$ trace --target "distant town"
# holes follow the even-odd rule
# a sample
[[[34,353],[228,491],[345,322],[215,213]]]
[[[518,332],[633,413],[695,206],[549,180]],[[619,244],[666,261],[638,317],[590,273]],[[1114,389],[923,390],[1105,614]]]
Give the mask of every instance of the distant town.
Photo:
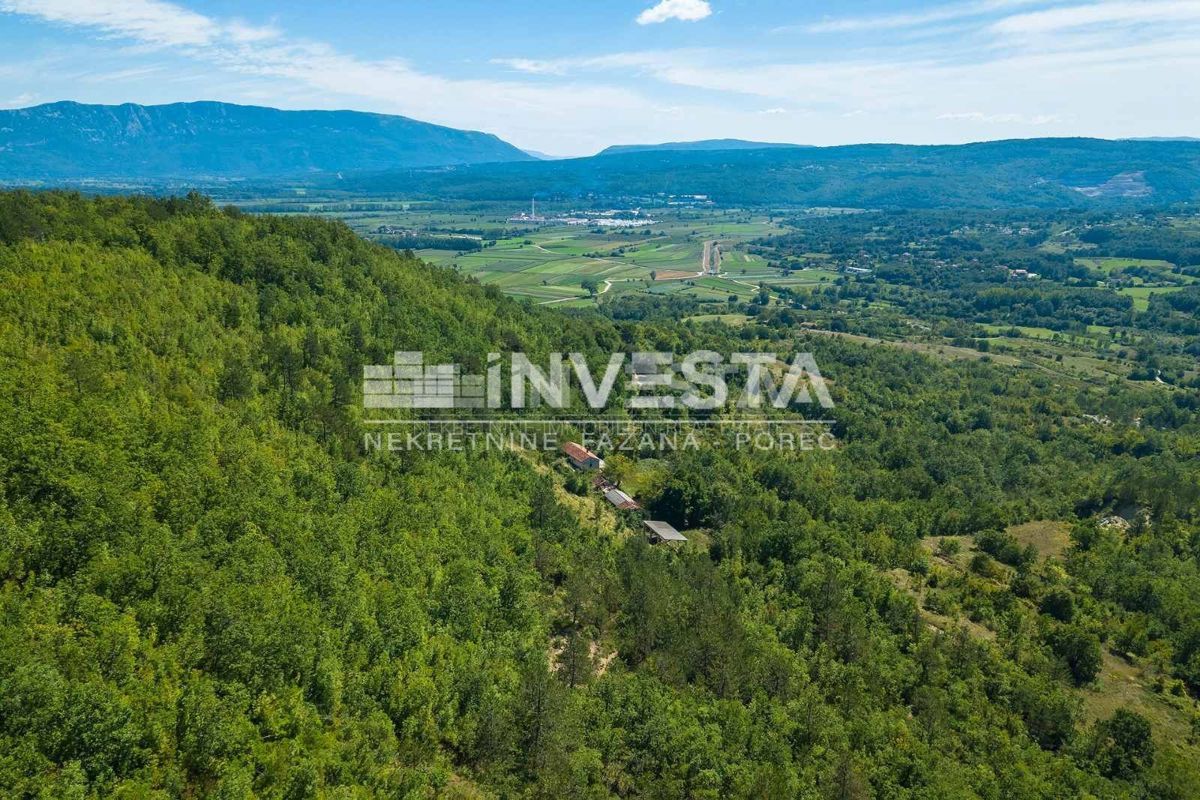
[[[640,209],[626,210],[609,209],[600,211],[570,211],[563,214],[549,217],[537,214],[536,200],[532,200],[529,213],[523,212],[508,218],[508,223],[526,225],[563,225],[610,228],[632,228],[643,227],[655,224],[654,220],[645,215]]]

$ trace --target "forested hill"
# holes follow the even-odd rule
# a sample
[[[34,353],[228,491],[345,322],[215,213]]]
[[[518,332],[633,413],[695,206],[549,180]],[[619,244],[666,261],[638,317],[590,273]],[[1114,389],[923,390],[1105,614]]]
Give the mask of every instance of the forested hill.
[[[882,798],[1193,798],[1200,795],[1200,751],[1190,739],[1200,678],[1200,552],[1196,396],[1153,388],[1085,387],[983,361],[951,363],[806,334],[766,316],[735,331],[716,325],[627,323],[530,309],[456,275],[356,238],[346,226],[305,218],[251,217],[196,197],[163,199],[0,193],[0,754],[0,796],[7,798],[175,797]],[[632,520],[617,519],[553,453],[509,452],[363,454],[359,419],[361,370],[401,347],[464,363],[491,350],[685,350],[812,349],[834,388],[839,449],[794,455],[710,449],[645,461],[645,504],[692,534],[678,550],[649,547]],[[1023,549],[1009,525],[1052,519],[1071,535],[1060,552]],[[1132,508],[1137,521],[1119,530],[1096,520]],[[1081,424],[1083,414],[1105,414],[1111,425]]]
[[[468,167],[447,171],[412,170],[350,176],[322,184],[354,191],[474,199],[573,198],[652,198],[661,195],[707,195],[719,204],[748,206],[793,205],[860,207],[1055,207],[1125,205],[1159,205],[1200,199],[1200,143],[1077,139],[1039,139],[1002,141],[950,146],[866,145],[717,150],[656,149],[644,152],[617,152],[581,159]]]
[[[761,142],[737,139],[712,139],[692,141],[671,142],[651,144],[614,145],[606,148],[596,155],[601,156],[653,151],[713,151],[746,150],[774,148],[793,148],[806,146],[797,144]]]
[[[113,106],[61,102],[0,112],[0,180],[40,180],[49,181],[177,179],[203,181],[219,177],[245,179],[324,172],[530,160],[528,155],[491,134],[458,130],[398,116],[348,111],[291,111],[215,102],[198,102],[151,106],[127,104]]]

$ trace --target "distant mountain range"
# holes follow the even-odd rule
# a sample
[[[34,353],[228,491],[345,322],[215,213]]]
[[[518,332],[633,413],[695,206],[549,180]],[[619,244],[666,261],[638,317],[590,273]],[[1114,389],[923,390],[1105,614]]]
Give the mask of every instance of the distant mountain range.
[[[806,147],[806,145],[783,143],[771,143],[737,139],[712,139],[694,141],[672,142],[652,144],[616,145],[604,149],[596,155],[603,156],[639,152],[662,151],[713,151],[750,150],[770,148],[789,148]]]
[[[553,159],[519,149],[490,134],[452,129],[402,117],[349,111],[292,111],[210,102],[149,106],[99,106],[66,102],[0,112],[0,181],[40,181],[48,185],[98,182],[212,186],[236,178],[251,191],[303,185],[324,190],[451,199],[528,201],[529,197],[571,199],[627,199],[652,202],[669,196],[706,195],[718,204],[874,207],[1065,207],[1200,202],[1200,142],[1186,139],[1105,140],[1078,138],[1014,140],[939,146],[876,144],[819,147],[727,139],[612,146],[589,158]]]
[[[531,156],[491,134],[453,129],[398,116],[350,111],[291,111],[215,102],[199,102],[152,106],[129,104],[110,106],[60,102],[22,109],[0,111],[0,180],[30,180],[264,178],[319,172],[356,171],[532,160]]]
[[[885,144],[716,150],[653,149],[566,160],[469,166],[446,170],[401,170],[347,176],[320,184],[353,192],[468,199],[506,199],[524,202],[531,196],[574,200],[592,197],[646,199],[667,196],[706,195],[719,204],[872,207],[1077,207],[1115,205],[1157,205],[1200,200],[1200,143],[1183,141],[1117,141],[1079,138],[1012,140],[962,145],[922,146]]]

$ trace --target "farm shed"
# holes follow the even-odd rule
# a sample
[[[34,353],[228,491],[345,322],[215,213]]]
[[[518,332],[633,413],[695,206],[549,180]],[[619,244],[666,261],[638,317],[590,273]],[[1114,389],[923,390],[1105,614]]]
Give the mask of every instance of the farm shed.
[[[631,496],[619,489],[615,488],[610,488],[604,492],[606,498],[612,505],[621,510],[635,510],[641,507]]]
[[[656,544],[660,542],[686,542],[687,538],[682,535],[672,526],[668,523],[660,521],[645,521],[645,526],[648,531],[648,537],[651,543]]]

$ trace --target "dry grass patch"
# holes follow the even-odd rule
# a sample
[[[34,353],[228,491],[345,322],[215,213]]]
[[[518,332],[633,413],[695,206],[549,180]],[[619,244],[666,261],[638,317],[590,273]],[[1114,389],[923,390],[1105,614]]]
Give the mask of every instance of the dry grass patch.
[[[1102,668],[1095,685],[1079,690],[1082,698],[1082,723],[1089,724],[1111,717],[1118,709],[1123,708],[1136,712],[1151,722],[1154,738],[1159,747],[1168,747],[1192,758],[1200,756],[1200,748],[1190,742],[1191,718],[1194,708],[1192,701],[1165,693],[1155,693],[1151,679],[1142,668],[1104,650],[1102,654]]]
[[[1010,527],[1006,530],[1022,546],[1033,546],[1042,560],[1050,558],[1061,558],[1069,547],[1071,543],[1068,523],[1052,521],[1035,521]]]
[[[696,277],[696,271],[672,270],[657,270],[655,274],[655,280],[659,282],[664,281],[678,280]]]

